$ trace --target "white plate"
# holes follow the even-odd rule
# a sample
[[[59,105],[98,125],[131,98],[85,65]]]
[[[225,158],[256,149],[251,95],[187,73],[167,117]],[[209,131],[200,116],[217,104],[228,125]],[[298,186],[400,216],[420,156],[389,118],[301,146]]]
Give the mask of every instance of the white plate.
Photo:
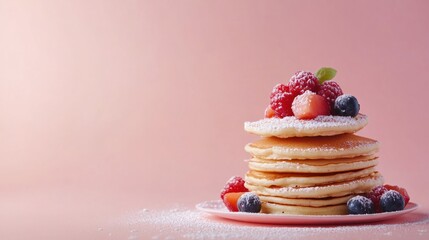
[[[273,224],[307,224],[305,225],[314,224],[347,224],[356,223],[373,222],[391,219],[416,210],[418,206],[416,203],[409,202],[404,210],[400,211],[373,214],[353,215],[319,215],[315,216],[309,215],[295,215],[273,214],[252,213],[238,212],[231,212],[226,208],[221,200],[213,200],[202,202],[196,205],[196,208],[201,211],[208,213],[212,215],[224,218],[243,222]]]

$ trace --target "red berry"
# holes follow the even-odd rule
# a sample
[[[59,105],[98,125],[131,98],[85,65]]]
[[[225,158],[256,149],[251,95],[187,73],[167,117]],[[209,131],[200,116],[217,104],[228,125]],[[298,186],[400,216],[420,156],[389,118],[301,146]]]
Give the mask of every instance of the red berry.
[[[225,205],[230,211],[234,212],[238,212],[238,208],[237,204],[239,197],[245,193],[246,192],[232,192],[230,193],[226,193],[224,196],[223,201]]]
[[[287,85],[281,84],[277,84],[273,89],[270,95],[270,99],[274,97],[276,94],[280,93],[289,92],[289,87]]]
[[[342,89],[340,87],[336,82],[332,81],[325,81],[320,87],[317,93],[319,95],[323,96],[327,101],[332,109],[333,109],[335,101],[337,97],[343,95]]]
[[[388,190],[394,190],[400,193],[403,197],[405,201],[405,206],[406,206],[410,199],[409,195],[408,194],[406,189],[398,186],[393,185],[389,185],[387,184],[383,186]]]
[[[297,96],[293,102],[292,106],[292,110],[295,116],[299,119],[312,119],[320,115],[329,115],[330,111],[330,107],[326,101],[323,97],[314,93],[310,91],[306,91],[304,94]]]
[[[306,91],[308,90],[313,92],[317,92],[319,88],[319,82],[317,78],[313,73],[309,72],[301,71],[299,71],[293,75],[289,81],[288,85],[289,89],[290,92],[295,96],[302,94]]]
[[[295,97],[291,93],[287,92],[279,92],[272,97],[270,102],[270,106],[274,111],[275,112],[277,117],[282,118],[283,118],[287,116],[293,116],[293,113],[291,108],[292,104],[293,101]]]
[[[380,199],[383,194],[384,193],[388,191],[388,189],[383,186],[378,186],[374,188],[367,194],[367,196],[370,200],[371,199],[374,204],[375,212],[378,213],[382,212],[382,210],[380,204]]]
[[[276,116],[276,114],[274,110],[269,106],[268,105],[265,111],[265,118],[272,118]]]
[[[223,199],[225,194],[233,192],[248,192],[248,190],[244,185],[245,181],[240,177],[238,176],[234,176],[229,179],[226,184],[222,190],[220,195],[221,199]]]

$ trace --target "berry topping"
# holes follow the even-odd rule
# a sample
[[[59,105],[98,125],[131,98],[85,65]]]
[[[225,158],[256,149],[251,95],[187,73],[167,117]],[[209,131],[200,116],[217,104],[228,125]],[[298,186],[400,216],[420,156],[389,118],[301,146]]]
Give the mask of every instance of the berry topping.
[[[353,96],[351,95],[345,94],[340,96],[335,100],[334,107],[334,113],[335,115],[344,116],[349,116],[354,117],[359,113],[360,107],[360,106],[357,99]]]
[[[389,190],[384,187],[385,186],[376,186],[378,187],[374,187],[367,195],[368,198],[371,199],[374,204],[375,212],[379,213],[383,211],[382,210],[380,206],[380,199],[383,194],[384,193]]]
[[[309,72],[301,71],[299,71],[293,75],[289,81],[288,85],[289,89],[290,92],[295,96],[302,94],[306,91],[308,90],[313,92],[317,92],[319,87],[319,82],[317,78],[313,73]]]
[[[388,184],[384,185],[384,187],[388,190],[394,190],[400,193],[403,197],[405,202],[405,206],[407,205],[410,199],[410,198],[408,194],[406,189],[398,186],[392,185],[386,185]]]
[[[289,87],[287,85],[281,84],[280,83],[276,85],[273,89],[270,95],[270,99],[274,97],[276,94],[280,93],[289,92]]]
[[[223,201],[225,205],[228,209],[230,211],[234,212],[238,212],[237,202],[238,202],[239,197],[245,193],[243,192],[232,192],[224,195]]]
[[[369,214],[374,213],[374,205],[371,199],[361,196],[358,195],[348,200],[347,205],[349,215],[350,214]]]
[[[292,110],[295,116],[299,119],[312,119],[320,115],[330,115],[330,108],[328,104],[325,99],[321,96],[314,93],[315,92],[307,91],[305,93],[296,97],[295,98],[292,104]]]
[[[293,111],[292,113],[291,107],[294,97],[291,93],[287,92],[281,92],[283,93],[278,92],[280,93],[275,94],[271,99],[270,105],[276,114],[277,117],[283,118],[287,116],[293,116]]]
[[[383,211],[384,212],[390,212],[403,210],[405,206],[405,202],[404,199],[400,193],[394,190],[389,190],[383,194],[380,199],[380,204]]]
[[[251,192],[246,192],[248,193],[245,193],[239,198],[237,203],[238,209],[241,212],[257,213],[260,212],[261,208],[261,202],[259,198],[256,194]]]
[[[264,113],[265,118],[271,118],[276,116],[276,114],[274,110],[269,106],[268,105],[265,111],[265,115]]]
[[[323,96],[329,104],[332,110],[334,108],[334,104],[336,99],[340,96],[343,95],[342,89],[340,87],[336,82],[332,81],[325,81],[320,87],[317,93],[319,95]]]
[[[229,179],[226,184],[222,190],[220,195],[221,199],[223,199],[225,194],[233,192],[248,192],[247,188],[244,185],[245,181],[240,177],[238,176],[234,176]]]

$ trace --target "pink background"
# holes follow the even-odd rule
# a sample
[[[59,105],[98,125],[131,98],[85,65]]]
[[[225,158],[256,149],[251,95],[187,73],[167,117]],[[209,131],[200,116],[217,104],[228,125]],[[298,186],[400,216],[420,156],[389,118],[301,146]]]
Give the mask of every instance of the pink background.
[[[331,66],[338,70],[337,80],[345,92],[355,95],[361,103],[361,112],[370,116],[370,124],[359,134],[378,139],[382,144],[379,169],[389,183],[406,186],[413,200],[425,209],[429,208],[427,141],[429,116],[427,102],[429,58],[428,1],[114,1],[24,1],[0,1],[0,222],[2,239],[41,237],[89,236],[85,230],[103,220],[143,207],[162,207],[178,203],[191,206],[203,200],[216,199],[223,184],[231,175],[243,175],[246,170],[244,145],[256,138],[244,132],[242,122],[262,118],[272,87],[279,82],[286,82],[296,70],[316,71],[321,66]]]

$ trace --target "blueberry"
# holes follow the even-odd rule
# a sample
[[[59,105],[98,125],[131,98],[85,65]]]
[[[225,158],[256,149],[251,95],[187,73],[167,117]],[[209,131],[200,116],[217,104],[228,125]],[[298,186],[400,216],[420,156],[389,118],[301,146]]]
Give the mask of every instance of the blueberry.
[[[390,212],[403,210],[405,206],[405,202],[403,196],[398,192],[394,190],[389,190],[382,195],[380,199],[380,205],[384,213],[385,212]]]
[[[374,204],[370,199],[363,196],[356,196],[348,200],[347,205],[349,215],[350,214],[370,214],[375,212],[374,208]]]
[[[240,212],[258,213],[261,209],[261,202],[258,196],[255,194],[251,192],[247,192],[240,196],[239,200],[238,198],[237,206]]]
[[[334,105],[334,113],[335,115],[344,116],[349,116],[354,117],[359,113],[360,107],[358,101],[354,96],[345,94],[336,98]]]

